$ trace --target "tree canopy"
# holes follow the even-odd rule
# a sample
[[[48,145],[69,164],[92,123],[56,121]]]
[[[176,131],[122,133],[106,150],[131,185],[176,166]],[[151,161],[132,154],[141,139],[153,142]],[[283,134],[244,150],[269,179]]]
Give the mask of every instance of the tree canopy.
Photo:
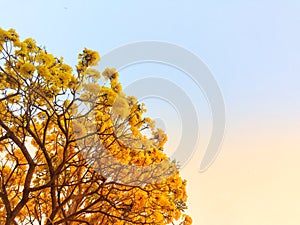
[[[180,177],[178,166],[168,158],[163,151],[167,137],[162,130],[158,129],[150,118],[143,116],[146,107],[134,97],[125,95],[118,79],[119,73],[114,69],[107,68],[102,73],[94,68],[100,59],[99,53],[85,48],[78,56],[78,63],[74,68],[64,63],[63,58],[54,56],[41,47],[31,38],[21,41],[14,29],[4,30],[0,28],[0,224],[10,225],[25,224],[55,225],[64,224],[72,225],[79,224],[110,224],[123,225],[144,224],[149,225],[176,224],[188,225],[192,223],[191,218],[183,212],[187,207],[186,181]]]

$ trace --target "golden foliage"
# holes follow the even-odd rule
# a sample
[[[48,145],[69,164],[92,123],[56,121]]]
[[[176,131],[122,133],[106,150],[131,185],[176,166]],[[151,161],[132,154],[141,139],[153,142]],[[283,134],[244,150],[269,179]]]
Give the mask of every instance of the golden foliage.
[[[186,208],[186,181],[181,178],[175,164],[162,151],[167,138],[163,131],[155,128],[154,122],[149,118],[144,118],[145,107],[133,97],[125,95],[118,80],[119,73],[114,69],[106,69],[102,74],[90,66],[95,66],[101,58],[97,52],[85,48],[79,56],[75,74],[70,66],[64,63],[62,58],[57,58],[38,46],[31,37],[21,42],[17,33],[13,29],[7,30],[0,29],[0,188],[0,224],[56,224],[108,224],[131,225],[136,224],[159,225],[172,223],[177,219],[181,225],[192,224],[191,218],[183,213]]]

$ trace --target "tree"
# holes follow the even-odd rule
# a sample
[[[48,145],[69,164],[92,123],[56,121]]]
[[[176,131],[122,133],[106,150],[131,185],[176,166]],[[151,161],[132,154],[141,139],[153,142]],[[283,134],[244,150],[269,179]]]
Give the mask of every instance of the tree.
[[[152,225],[157,224],[172,224],[176,221],[181,224],[191,224],[191,218],[183,213],[186,208],[186,181],[181,178],[176,163],[171,161],[162,151],[167,138],[161,129],[156,129],[152,120],[143,116],[145,109],[134,97],[125,95],[118,80],[118,72],[114,69],[107,69],[102,73],[93,68],[100,59],[97,52],[85,48],[79,56],[75,71],[60,58],[55,57],[39,46],[30,38],[20,41],[18,34],[12,29],[7,31],[0,28],[0,197],[0,224],[56,224],[117,224],[121,225],[142,224]]]

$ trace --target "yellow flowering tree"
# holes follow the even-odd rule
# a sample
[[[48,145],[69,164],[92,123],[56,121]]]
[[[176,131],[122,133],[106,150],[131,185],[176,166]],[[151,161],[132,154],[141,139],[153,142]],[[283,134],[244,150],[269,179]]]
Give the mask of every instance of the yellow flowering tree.
[[[49,225],[70,224],[114,224],[121,225],[144,224],[150,225],[159,224],[192,224],[191,218],[184,213],[187,199],[186,188],[186,181],[181,178],[177,167],[162,151],[167,138],[161,129],[156,129],[152,119],[142,116],[146,109],[134,97],[125,95],[118,80],[118,72],[113,69],[107,69],[101,73],[93,68],[101,58],[97,52],[85,48],[79,56],[75,70],[63,62],[63,58],[57,58],[39,46],[30,38],[21,41],[17,33],[12,29],[7,31],[0,28],[0,224],[44,224]]]

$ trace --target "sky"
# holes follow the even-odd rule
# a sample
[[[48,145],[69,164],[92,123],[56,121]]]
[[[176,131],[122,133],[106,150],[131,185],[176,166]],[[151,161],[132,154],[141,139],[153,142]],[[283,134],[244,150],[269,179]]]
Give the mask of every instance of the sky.
[[[16,29],[22,38],[32,37],[54,55],[63,56],[66,62],[75,65],[78,53],[85,47],[96,50],[103,56],[118,47],[132,42],[153,40],[173,43],[194,53],[208,66],[222,92],[226,109],[226,129],[220,153],[212,165],[204,172],[199,173],[199,166],[209,140],[212,127],[212,121],[210,109],[203,92],[181,72],[168,66],[155,63],[132,65],[120,71],[120,79],[124,87],[137,80],[147,77],[160,77],[166,79],[180,87],[189,97],[197,111],[199,126],[198,141],[191,159],[181,170],[182,175],[188,180],[189,208],[188,212],[192,217],[195,225],[300,225],[300,168],[299,164],[300,154],[300,62],[300,2],[296,0],[252,0],[204,1],[200,0],[174,1],[167,0],[163,1],[152,0],[148,2],[133,0],[126,1],[68,0],[39,1],[35,0],[13,1],[1,1],[0,27],[7,29],[11,27]],[[149,96],[145,101],[150,116],[157,119],[158,124],[165,129],[169,136],[167,151],[170,156],[177,145],[182,134],[181,129],[183,123],[178,112],[168,101]]]

